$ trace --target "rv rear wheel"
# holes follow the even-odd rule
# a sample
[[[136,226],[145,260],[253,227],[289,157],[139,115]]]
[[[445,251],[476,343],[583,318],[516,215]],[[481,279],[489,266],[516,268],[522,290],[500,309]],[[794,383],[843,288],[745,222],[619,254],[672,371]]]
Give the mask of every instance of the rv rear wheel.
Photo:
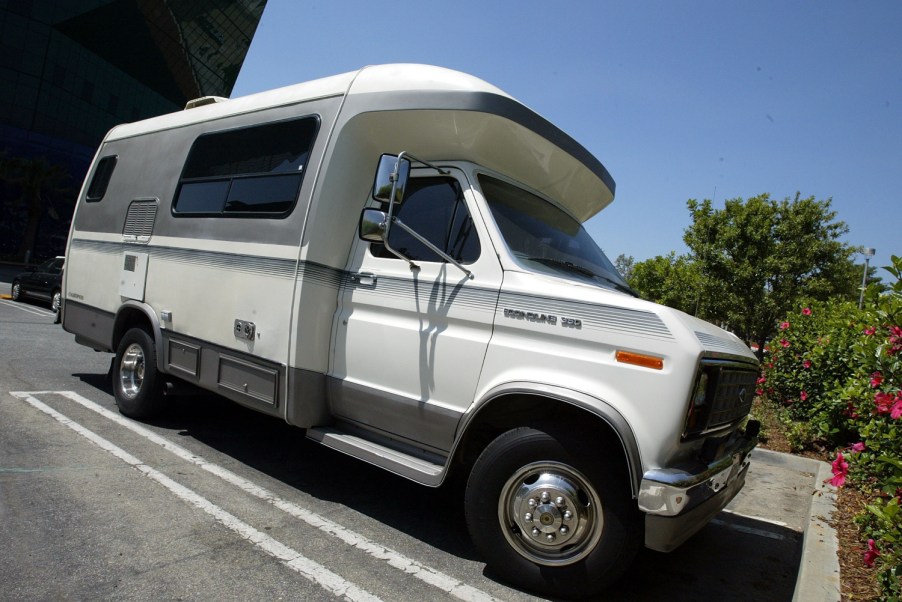
[[[473,540],[484,555],[490,570],[515,584],[550,596],[579,597],[595,595],[620,575],[629,565],[642,543],[642,525],[639,512],[631,497],[624,469],[617,469],[599,447],[581,444],[577,436],[566,437],[530,428],[518,428],[504,433],[491,442],[477,460],[468,481],[465,498],[467,523]]]
[[[126,416],[141,419],[150,418],[160,413],[163,408],[163,380],[157,369],[155,344],[151,336],[141,328],[132,328],[126,332],[117,349],[112,368],[112,383],[115,399],[121,413]]]

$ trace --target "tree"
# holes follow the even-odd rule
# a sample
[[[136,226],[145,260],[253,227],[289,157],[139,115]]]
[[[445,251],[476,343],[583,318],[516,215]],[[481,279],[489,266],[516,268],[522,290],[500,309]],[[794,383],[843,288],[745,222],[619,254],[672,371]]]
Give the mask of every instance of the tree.
[[[634,257],[620,253],[616,258],[614,262],[615,267],[623,278],[628,282],[631,278],[632,272],[636,263]]]
[[[9,158],[4,154],[0,159],[0,178],[18,190],[18,196],[12,200],[12,207],[24,207],[27,217],[22,237],[20,241],[17,256],[24,259],[32,255],[41,220],[46,213],[54,219],[59,219],[58,213],[53,205],[53,198],[70,192],[67,186],[70,178],[66,169],[59,165],[53,164],[42,158],[31,159],[15,157]]]
[[[672,252],[666,256],[660,256],[635,264],[627,281],[645,299],[666,305],[697,316],[702,302],[703,287],[698,266],[688,255],[677,256]]]
[[[838,295],[850,298],[859,285],[854,276],[855,268],[851,258],[856,249],[838,240],[848,229],[844,222],[836,220],[836,213],[831,210],[831,200],[817,201],[813,197],[803,198],[797,193],[793,200],[775,201],[765,194],[745,200],[739,198],[726,201],[723,209],[714,209],[711,200],[686,202],[693,221],[684,234],[684,239],[702,276],[703,299],[719,301],[705,308],[704,318],[725,323],[745,341],[757,344],[762,355],[765,343],[776,331],[779,320],[806,299],[823,300]]]

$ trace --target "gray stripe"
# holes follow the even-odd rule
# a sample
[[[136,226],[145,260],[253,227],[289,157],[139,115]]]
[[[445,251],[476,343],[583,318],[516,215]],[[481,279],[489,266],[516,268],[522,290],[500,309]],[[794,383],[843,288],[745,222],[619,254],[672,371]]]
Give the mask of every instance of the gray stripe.
[[[344,273],[342,286],[357,287],[357,294],[365,294],[383,298],[415,298],[424,299],[428,306],[420,309],[427,311],[431,308],[447,306],[452,304],[457,307],[486,311],[494,311],[497,303],[498,290],[470,285],[445,284],[432,282],[417,282],[409,278],[378,276],[374,285],[361,285],[351,280],[351,274]]]

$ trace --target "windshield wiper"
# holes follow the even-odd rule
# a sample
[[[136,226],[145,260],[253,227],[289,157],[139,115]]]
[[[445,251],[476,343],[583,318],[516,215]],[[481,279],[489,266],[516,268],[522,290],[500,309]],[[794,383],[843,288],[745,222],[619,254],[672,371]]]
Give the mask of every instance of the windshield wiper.
[[[630,287],[610,277],[601,274],[597,274],[589,269],[569,261],[559,259],[544,257],[528,257],[529,260],[547,264],[558,267],[562,267],[573,272],[592,278],[599,278],[611,284],[617,290],[638,298],[639,294]]]
[[[589,269],[571,262],[559,259],[544,257],[528,257],[529,260],[564,268],[577,273],[590,277],[596,277],[597,275]]]

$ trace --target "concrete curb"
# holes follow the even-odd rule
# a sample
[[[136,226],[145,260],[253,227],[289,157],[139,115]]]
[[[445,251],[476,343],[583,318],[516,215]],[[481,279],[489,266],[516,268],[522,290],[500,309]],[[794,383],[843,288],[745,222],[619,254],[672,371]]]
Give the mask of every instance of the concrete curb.
[[[812,490],[810,498],[809,517],[804,529],[802,557],[793,598],[797,602],[839,602],[841,598],[840,571],[838,556],[838,540],[835,530],[829,523],[835,510],[836,495],[835,490],[828,482],[832,475],[831,465],[825,462],[759,448],[753,452],[753,461],[766,465],[783,466],[790,469],[813,475]]]

